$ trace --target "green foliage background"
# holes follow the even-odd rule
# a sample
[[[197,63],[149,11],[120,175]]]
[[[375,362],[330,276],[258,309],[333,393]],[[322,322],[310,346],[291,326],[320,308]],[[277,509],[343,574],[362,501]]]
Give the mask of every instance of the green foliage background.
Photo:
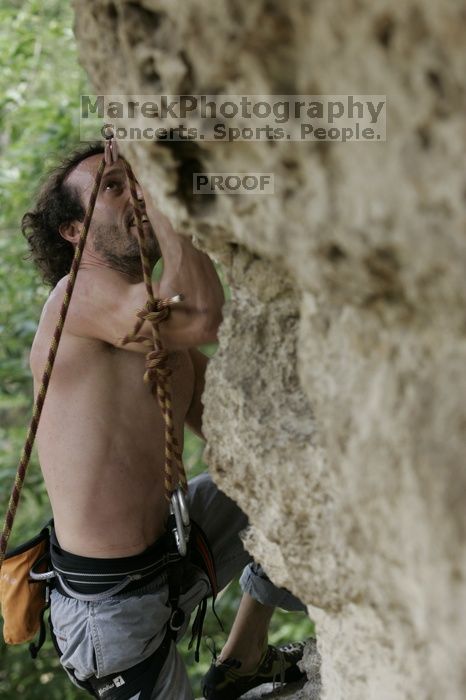
[[[85,75],[78,64],[72,27],[73,19],[70,4],[63,0],[2,0],[0,11],[0,252],[1,259],[0,274],[0,501],[1,513],[5,512],[32,409],[32,382],[28,365],[28,353],[48,291],[27,259],[27,247],[20,231],[20,218],[32,204],[35,192],[47,169],[79,142],[79,95],[91,92]],[[49,640],[35,662],[30,659],[26,646],[8,647],[1,641],[0,646],[0,696],[6,700],[73,700],[84,694],[69,684]],[[34,535],[51,515],[36,455],[30,466],[10,546]],[[276,643],[307,637],[313,632],[312,624],[305,616],[276,611],[271,629],[270,641]],[[203,442],[186,430],[184,460],[192,476],[206,469],[202,460]],[[201,648],[201,663],[195,664],[185,639],[179,647],[186,661],[195,692],[199,690],[199,681],[211,662],[211,655],[205,645]],[[239,585],[234,582],[221,596],[217,607],[226,629],[230,627],[240,599]],[[219,650],[225,638],[211,612],[206,618],[205,633]],[[213,346],[205,349],[210,354],[216,351]]]

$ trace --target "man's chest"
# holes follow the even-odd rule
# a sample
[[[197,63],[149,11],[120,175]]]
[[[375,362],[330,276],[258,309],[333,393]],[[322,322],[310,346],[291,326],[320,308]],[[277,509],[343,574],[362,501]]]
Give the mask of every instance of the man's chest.
[[[111,361],[113,366],[112,373],[119,385],[119,392],[126,392],[132,403],[139,407],[140,413],[144,407],[147,411],[156,410],[159,414],[159,396],[167,396],[175,418],[184,418],[192,399],[194,387],[194,371],[192,362],[188,351],[179,351],[169,353],[165,361],[157,365],[154,357],[147,357],[138,353],[133,353],[115,349],[112,353]]]

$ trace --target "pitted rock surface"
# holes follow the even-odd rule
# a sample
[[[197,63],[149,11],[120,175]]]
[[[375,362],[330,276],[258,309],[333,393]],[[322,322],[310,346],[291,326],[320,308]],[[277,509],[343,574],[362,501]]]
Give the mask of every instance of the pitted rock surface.
[[[75,0],[76,31],[83,63],[98,94],[387,94],[387,141],[378,143],[280,142],[125,144],[121,148],[175,226],[222,263],[233,294],[225,308],[218,353],[209,365],[205,396],[205,457],[217,483],[247,511],[251,522],[246,545],[275,581],[301,597],[316,622],[322,674],[322,698],[332,700],[463,700],[466,693],[465,433],[466,419],[466,272],[464,130],[466,12],[460,0],[390,2],[383,0],[216,1],[198,0]],[[193,196],[192,172],[272,172],[275,176],[275,196]]]

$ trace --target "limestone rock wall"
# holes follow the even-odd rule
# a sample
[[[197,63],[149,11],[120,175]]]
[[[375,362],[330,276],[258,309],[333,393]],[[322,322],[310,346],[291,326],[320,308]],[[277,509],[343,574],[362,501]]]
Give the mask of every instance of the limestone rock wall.
[[[462,700],[466,692],[465,579],[466,285],[464,138],[466,13],[462,1],[314,0],[228,0],[75,0],[77,34],[82,61],[98,93],[205,94],[388,94],[387,143],[212,143],[129,145],[123,149],[181,231],[196,235],[197,243],[223,264],[232,292],[221,330],[219,352],[210,364],[205,399],[206,459],[217,482],[250,515],[251,526],[246,544],[277,583],[291,589],[304,600],[316,622],[322,665],[322,698],[332,700]],[[274,172],[277,186],[275,196],[193,198],[190,175],[201,168],[207,171]],[[299,697],[312,697],[310,686]]]

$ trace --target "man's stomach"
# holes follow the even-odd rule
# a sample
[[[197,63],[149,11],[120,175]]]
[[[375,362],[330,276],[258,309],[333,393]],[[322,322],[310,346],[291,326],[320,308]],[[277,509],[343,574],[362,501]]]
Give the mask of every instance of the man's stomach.
[[[76,555],[102,558],[131,556],[140,553],[157,540],[165,530],[165,524],[168,517],[168,504],[164,491],[164,464],[159,461],[101,461],[64,459],[56,463],[50,460],[43,462],[39,453],[44,478],[52,508],[57,539],[63,549]]]
[[[58,541],[65,550],[82,556],[105,557],[131,556],[142,551],[153,543],[163,531],[168,512],[164,489],[165,447],[165,423],[157,401],[143,381],[144,355],[122,351],[97,351],[84,363],[74,353],[75,365],[72,372],[65,345],[60,361],[54,369],[43,410],[37,436],[38,455],[54,516]],[[172,377],[173,424],[180,451],[183,447],[184,420],[193,387],[184,387],[182,375]]]
[[[72,499],[51,499],[56,535],[61,547],[65,550],[76,555],[99,558],[124,557],[138,554],[154,543],[163,534],[168,514],[168,503],[159,489],[159,494],[152,498],[142,493],[139,498],[130,497],[124,505],[120,500],[109,503],[109,495],[101,492],[86,498],[86,494],[75,495]]]

